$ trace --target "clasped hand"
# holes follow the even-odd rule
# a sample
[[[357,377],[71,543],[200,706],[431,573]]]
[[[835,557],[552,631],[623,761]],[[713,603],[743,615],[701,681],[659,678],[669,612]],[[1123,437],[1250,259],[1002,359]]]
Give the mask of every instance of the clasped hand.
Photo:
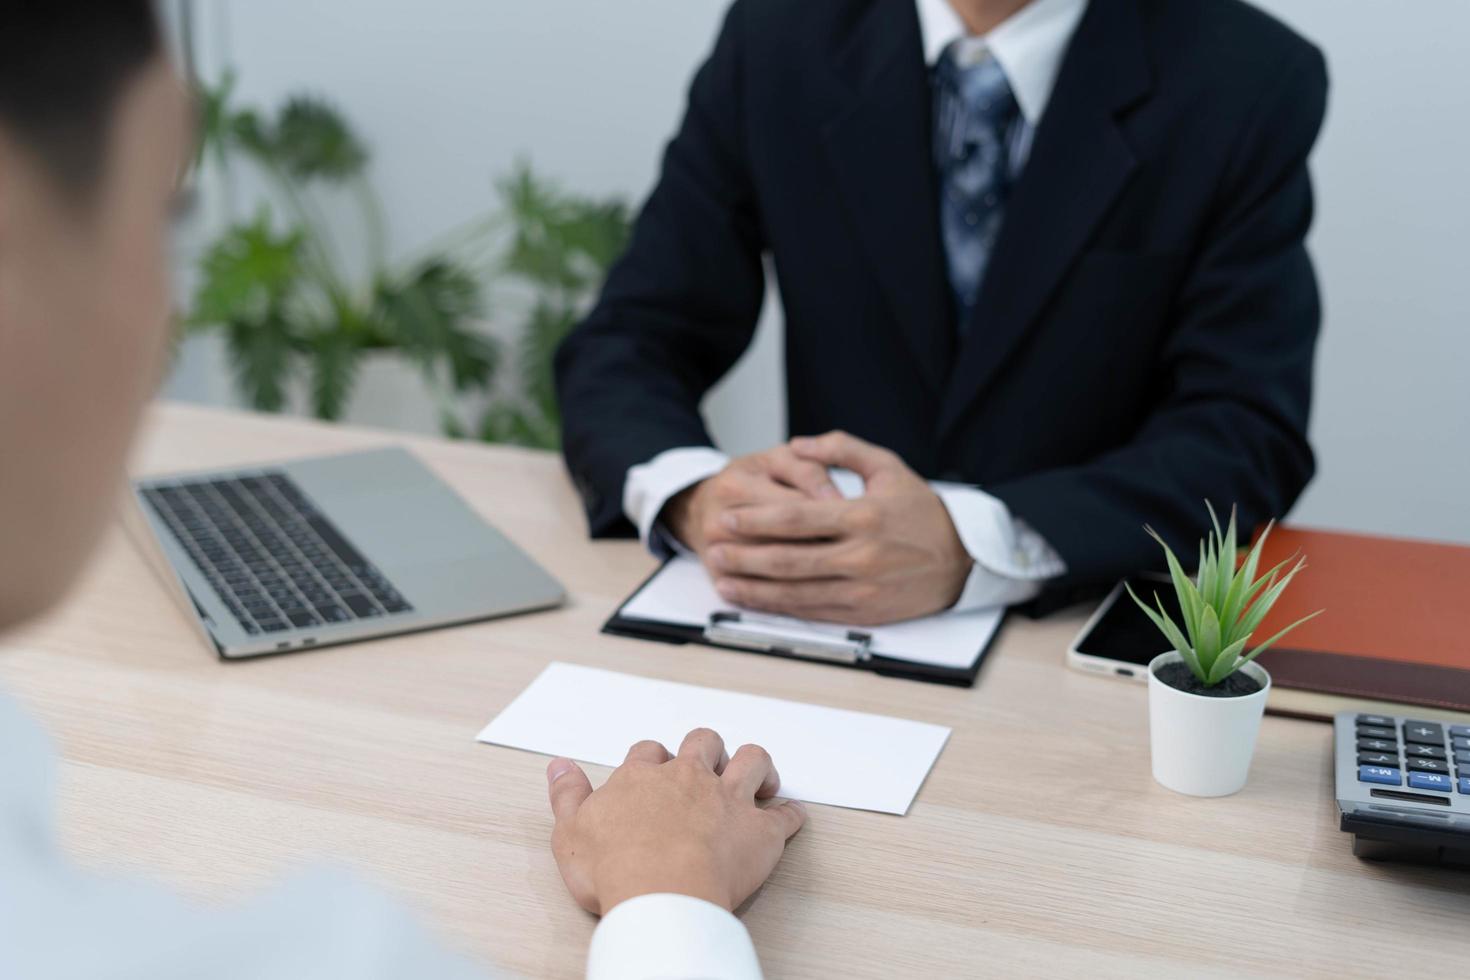
[[[700,556],[725,600],[744,607],[803,618],[858,624],[880,624],[932,614],[956,603],[972,565],[944,504],[929,485],[892,452],[840,431],[814,437],[799,437],[773,449],[734,460],[721,472],[671,499],[661,517],[673,533]],[[864,478],[863,497],[845,500],[829,478],[828,467],[846,467]]]

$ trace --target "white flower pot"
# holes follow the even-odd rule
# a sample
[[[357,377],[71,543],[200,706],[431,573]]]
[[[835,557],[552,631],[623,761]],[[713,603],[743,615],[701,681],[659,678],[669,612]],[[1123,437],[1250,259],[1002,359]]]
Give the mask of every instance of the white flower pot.
[[[1175,650],[1156,656],[1148,666],[1150,732],[1153,778],[1162,785],[1177,792],[1202,797],[1224,796],[1240,791],[1246,781],[1270,685],[1269,673],[1253,661],[1240,670],[1260,683],[1261,688],[1252,695],[1237,697],[1209,697],[1180,691],[1158,679],[1156,672],[1160,667],[1183,660]]]

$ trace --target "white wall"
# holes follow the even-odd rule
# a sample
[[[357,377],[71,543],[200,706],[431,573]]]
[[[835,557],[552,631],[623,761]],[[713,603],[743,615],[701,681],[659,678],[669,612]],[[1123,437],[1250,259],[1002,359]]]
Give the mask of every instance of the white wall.
[[[1270,0],[1264,5],[1319,44],[1327,52],[1332,88],[1328,120],[1315,157],[1319,215],[1311,241],[1324,293],[1325,317],[1313,430],[1320,474],[1297,510],[1297,519],[1327,525],[1470,541],[1470,244],[1465,233],[1470,226],[1470,86],[1462,69],[1470,38],[1470,5],[1460,0],[1423,0],[1393,7],[1335,0]]]
[[[1470,226],[1470,90],[1461,68],[1470,33],[1470,5],[1461,0],[1415,0],[1410,17],[1397,7],[1329,0],[1267,0],[1262,4],[1326,48],[1334,84],[1328,120],[1315,160],[1320,215],[1311,242],[1324,291],[1326,315],[1313,428],[1321,468],[1293,519],[1315,525],[1470,541],[1470,249],[1464,230]],[[385,195],[395,250],[410,250],[492,201],[491,180],[522,154],[576,190],[642,197],[652,180],[662,146],[681,110],[687,78],[713,38],[725,0],[499,0],[250,0],[200,0],[202,57],[206,67],[230,60],[240,68],[242,95],[269,104],[302,89],[327,95],[345,109],[375,150],[374,177]],[[717,434],[734,450],[755,448],[779,437],[784,413],[779,375],[779,325],[771,302],[756,346],[706,406]],[[369,379],[352,418],[424,428],[433,420],[401,378]],[[228,399],[220,357],[206,346],[189,350],[170,390],[183,398]]]

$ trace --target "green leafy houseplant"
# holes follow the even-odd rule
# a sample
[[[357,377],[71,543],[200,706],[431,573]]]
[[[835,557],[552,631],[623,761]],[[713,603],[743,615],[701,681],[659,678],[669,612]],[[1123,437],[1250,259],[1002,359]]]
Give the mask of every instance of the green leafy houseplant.
[[[1182,613],[1183,626],[1176,625],[1155,592],[1155,608],[1142,601],[1129,585],[1128,593],[1167,638],[1197,680],[1207,687],[1217,686],[1296,627],[1320,614],[1323,609],[1305,616],[1246,653],[1245,648],[1251,636],[1298,572],[1305,568],[1305,557],[1288,558],[1257,578],[1260,555],[1274,522],[1268,525],[1242,562],[1238,562],[1236,513],[1233,507],[1227,529],[1223,533],[1213,507],[1207,503],[1214,530],[1201,542],[1197,578],[1188,577],[1171,549],[1151,527],[1145,529],[1162,546]]]
[[[276,200],[284,204],[289,219],[282,227],[266,204],[248,221],[229,226],[203,254],[188,324],[192,331],[223,331],[242,395],[257,409],[277,412],[285,406],[289,382],[303,374],[309,378],[312,410],[321,418],[337,419],[347,404],[361,359],[371,352],[396,351],[417,365],[445,409],[454,394],[488,388],[498,359],[495,345],[475,328],[484,306],[480,281],[470,270],[447,254],[433,253],[397,268],[386,261],[381,207],[365,177],[368,151],[337,112],[320,100],[293,96],[273,117],[232,105],[233,77],[228,75],[220,86],[203,93],[201,154],[224,164],[243,157],[265,178]],[[322,186],[353,193],[366,242],[367,275],[353,279],[313,196]]]
[[[481,440],[555,449],[560,445],[560,415],[554,385],[552,360],[557,346],[590,306],[610,268],[625,248],[632,224],[627,205],[617,198],[600,200],[567,193],[534,175],[523,161],[497,187],[509,233],[489,273],[507,291],[521,294],[526,310],[514,353],[518,379],[517,389],[495,400],[482,415],[477,432]]]
[[[240,393],[256,409],[280,412],[296,379],[309,381],[311,411],[323,419],[337,419],[348,403],[362,358],[371,354],[401,357],[419,369],[447,434],[546,448],[558,447],[560,422],[552,377],[552,357],[558,344],[587,308],[626,241],[631,223],[626,205],[618,199],[596,200],[569,194],[537,178],[525,162],[498,185],[502,209],[446,233],[442,244],[401,265],[387,262],[381,204],[365,176],[369,152],[341,115],[321,100],[299,96],[288,99],[274,116],[233,104],[233,76],[203,93],[201,153],[224,165],[242,158],[264,177],[275,201],[284,206],[284,222],[268,206],[224,231],[204,253],[187,325],[192,332],[223,332]],[[357,205],[366,272],[352,277],[317,199],[322,192],[349,192]],[[525,308],[508,356],[480,329],[487,310],[486,293],[490,283],[500,283]],[[461,416],[482,406],[477,424],[465,424]],[[510,379],[499,376],[507,360],[517,369]]]

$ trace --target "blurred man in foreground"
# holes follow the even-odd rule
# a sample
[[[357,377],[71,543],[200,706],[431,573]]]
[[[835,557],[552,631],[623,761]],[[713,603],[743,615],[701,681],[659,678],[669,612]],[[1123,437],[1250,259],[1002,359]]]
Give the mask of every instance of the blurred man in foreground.
[[[176,179],[190,150],[185,98],[162,53],[149,0],[32,0],[0,6],[0,632],[47,610],[76,578],[105,524],[136,425],[162,364],[168,317],[165,246]],[[147,884],[90,876],[70,866],[58,849],[53,810],[55,767],[46,738],[14,701],[0,694],[0,978],[444,978],[474,975],[472,965],[435,946],[392,902],[335,875],[303,876],[233,912],[204,909]],[[768,756],[752,745],[729,757],[715,732],[696,730],[673,757],[658,743],[639,743],[599,791],[573,762],[558,758],[548,768],[555,855],[568,888],[583,907],[602,916],[589,957],[589,976],[754,977],[760,972],[748,935],[730,912],[765,880],[804,818],[798,803],[768,803],[780,782]]]

